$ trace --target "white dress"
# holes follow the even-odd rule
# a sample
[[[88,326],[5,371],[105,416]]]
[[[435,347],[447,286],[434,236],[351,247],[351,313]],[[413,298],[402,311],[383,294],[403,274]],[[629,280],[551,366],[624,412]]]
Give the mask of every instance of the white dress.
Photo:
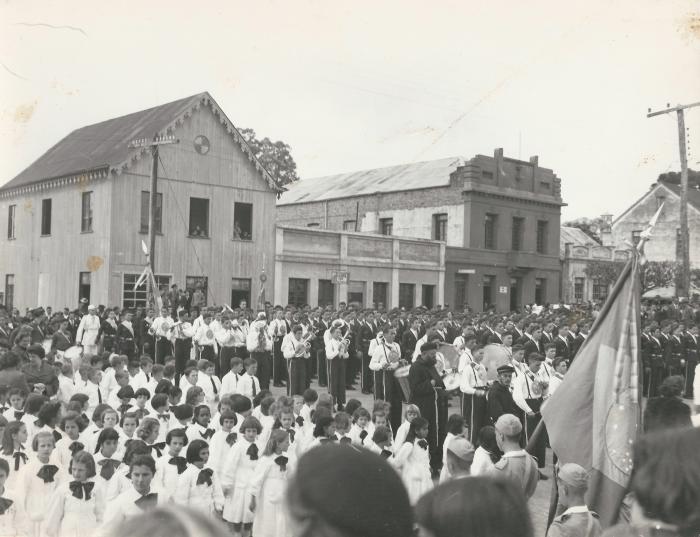
[[[2,498],[13,502],[0,517],[0,537],[24,537],[30,535],[30,528],[19,495],[15,492],[7,488],[4,491],[0,496]]]
[[[450,474],[448,470],[446,462],[447,460],[447,450],[449,443],[455,436],[453,433],[448,432],[444,440],[443,447],[443,465],[439,477],[439,484],[443,483],[450,478]]]
[[[4,486],[9,490],[17,491],[19,487],[19,478],[22,468],[29,462],[31,455],[26,450],[19,448],[21,449],[15,451],[10,455],[0,454],[0,458],[6,460],[10,469],[9,475]],[[19,456],[15,458],[15,453],[23,453],[25,457]],[[16,466],[18,470],[15,470]]]
[[[410,428],[410,423],[406,419],[398,428],[396,434],[393,445],[395,446],[396,453],[402,447],[405,442],[407,436]]]
[[[483,447],[479,446],[475,450],[473,462],[469,473],[474,476],[488,474],[495,467],[488,452]]]
[[[70,482],[66,481],[60,484],[54,492],[48,505],[45,523],[45,532],[50,537],[84,537],[94,534],[102,522],[106,504],[103,490],[98,482],[88,480],[94,484],[89,500],[76,498],[70,489]]]
[[[209,443],[210,456],[209,457],[208,466],[212,468],[216,474],[220,476],[223,472],[225,463],[232,447],[226,440],[229,434],[238,434],[236,433],[219,430],[212,437]]]
[[[395,463],[400,472],[404,483],[407,489],[411,504],[415,505],[422,495],[434,488],[431,476],[429,454],[426,440],[426,449],[422,448],[419,444],[422,440],[416,439],[413,443],[405,442],[401,447],[395,457]]]
[[[285,500],[285,496],[287,485],[287,480],[292,470],[293,458],[286,453],[281,454],[288,458],[285,471],[275,461],[278,455],[266,456],[261,459],[252,483],[252,494],[256,499],[256,506],[253,525],[255,537],[289,537],[288,516]]]
[[[24,466],[20,472],[18,488],[16,492],[20,495],[20,499],[24,502],[23,507],[31,524],[33,524],[35,534],[42,534],[41,528],[45,520],[46,513],[46,509],[54,492],[58,487],[67,477],[64,472],[59,468],[54,477],[53,481],[47,483],[37,476],[38,473],[44,464],[36,458],[31,458],[28,463]],[[49,464],[56,464],[49,458]]]
[[[192,508],[208,516],[215,516],[215,511],[220,511],[223,507],[224,498],[218,475],[210,468],[206,466],[200,470],[197,466],[190,464],[186,470],[180,475],[176,489],[173,495],[173,501],[178,504]],[[197,482],[200,472],[207,469],[211,471],[211,485],[204,483],[198,485]]]
[[[230,451],[221,478],[222,488],[226,491],[224,504],[223,515],[224,520],[234,523],[253,523],[254,514],[249,510],[251,495],[251,484],[259,463],[263,449],[256,443],[252,444],[243,438],[239,438]],[[247,452],[251,445],[256,445],[258,449],[258,457],[255,461],[251,459]]]

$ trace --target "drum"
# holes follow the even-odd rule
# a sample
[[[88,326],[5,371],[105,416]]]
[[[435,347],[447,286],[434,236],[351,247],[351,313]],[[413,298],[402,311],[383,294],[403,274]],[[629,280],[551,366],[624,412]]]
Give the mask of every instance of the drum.
[[[446,343],[441,343],[438,348],[438,352],[443,356],[444,365],[446,370],[456,370],[459,365],[459,360],[460,352],[454,345]]]
[[[452,372],[454,373],[449,373],[442,379],[446,390],[449,391],[454,390],[459,388],[461,381],[461,375],[457,372]]]
[[[401,367],[397,368],[394,372],[395,377],[400,386],[404,396],[404,400],[409,403],[410,399],[410,386],[408,376],[411,365]]]
[[[43,349],[44,347],[45,354],[47,354],[51,351],[52,345],[52,339],[50,338],[45,338],[42,344]]]
[[[505,364],[510,363],[510,354],[506,348],[499,344],[489,344],[484,347],[484,358],[482,362],[486,369],[487,376],[487,380],[492,381],[497,378],[497,368]]]
[[[70,359],[74,370],[77,372],[81,365],[82,361],[82,353],[83,349],[79,346],[73,346],[64,351],[64,360]]]

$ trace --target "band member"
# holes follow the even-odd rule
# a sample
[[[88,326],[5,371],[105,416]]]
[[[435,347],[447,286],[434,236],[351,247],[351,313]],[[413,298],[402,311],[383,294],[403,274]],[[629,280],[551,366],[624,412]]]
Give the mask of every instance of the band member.
[[[219,357],[220,371],[226,374],[230,369],[230,361],[236,354],[236,344],[240,345],[243,340],[241,331],[233,329],[232,321],[227,318],[222,321],[221,327],[215,331],[215,336],[219,349]],[[237,320],[235,325],[238,327]]]
[[[521,411],[514,401],[510,389],[512,379],[516,369],[512,365],[506,364],[497,368],[497,381],[490,385],[487,397],[488,405],[488,412],[492,423],[495,423],[501,415],[506,414],[519,415]]]
[[[259,380],[261,390],[268,390],[270,382],[272,370],[272,340],[268,333],[267,329],[266,314],[263,312],[259,312],[256,319],[251,325],[246,341],[247,349],[254,360],[257,364],[257,377]]]
[[[312,345],[312,352],[314,353],[316,365],[316,370],[318,377],[318,382],[320,387],[327,387],[328,385],[326,357],[325,356],[325,335],[331,326],[330,321],[330,312],[324,311],[320,319],[315,326],[316,333],[321,335],[323,337],[317,337]]]
[[[212,315],[211,311],[207,310],[202,313],[203,318],[203,322],[197,329],[193,338],[193,342],[197,345],[198,353],[198,359],[205,359],[215,364],[216,375],[219,376],[220,372],[220,365],[217,359],[217,343],[214,334],[214,329],[212,326]]]
[[[192,339],[195,334],[194,328],[189,321],[189,316],[185,310],[180,310],[178,314],[179,322],[170,329],[169,337],[174,347],[174,352],[176,375],[176,382],[179,382],[181,377],[184,373],[187,362],[190,358],[192,345]]]
[[[136,324],[136,332],[138,348],[142,354],[146,354],[150,356],[152,360],[155,360],[155,337],[150,331],[151,326],[155,318],[155,311],[149,307],[144,317],[141,313],[137,314],[136,320],[138,324]]]
[[[59,329],[52,335],[52,349],[62,352],[73,346],[73,338],[68,327],[68,320],[63,318],[60,322]]]
[[[283,382],[286,376],[286,369],[281,349],[282,341],[286,334],[288,333],[287,324],[284,317],[284,311],[279,307],[275,312],[275,317],[270,323],[268,327],[268,335],[272,338],[273,344],[272,368],[273,386],[279,387],[283,386]]]
[[[97,315],[97,307],[91,304],[88,308],[88,314],[82,317],[76,335],[76,344],[83,346],[84,355],[92,356],[98,354],[98,340],[101,324],[99,317]]]
[[[118,326],[116,320],[116,312],[113,310],[109,310],[106,319],[102,321],[101,326],[102,340],[103,350],[106,352],[114,352]]]
[[[683,337],[684,326],[681,324],[673,326],[672,335],[669,341],[670,349],[667,360],[667,376],[682,375],[685,371],[686,354],[685,343]]]
[[[394,374],[397,368],[408,363],[401,358],[401,348],[394,340],[396,336],[396,329],[392,327],[387,329],[374,349],[369,367],[374,373],[374,398],[390,402],[390,419],[392,430],[396,431],[401,424],[402,392]]]
[[[484,352],[483,348],[474,348],[472,355],[472,360],[467,362],[461,373],[461,379],[460,390],[462,394],[462,415],[468,428],[467,437],[474,445],[478,445],[478,436],[482,427],[488,424],[486,394],[488,389],[487,382],[486,370],[482,363]],[[475,336],[468,336],[469,343],[477,344]]]
[[[537,353],[532,353],[527,357],[528,367],[523,374],[515,378],[513,384],[513,400],[520,409],[524,428],[524,442],[527,443],[541,419],[540,409],[542,405],[543,398],[546,394],[548,386],[538,375],[544,358]],[[544,468],[545,460],[546,440],[545,435],[540,434],[531,452],[534,457],[538,459],[538,468]]]
[[[288,374],[287,393],[288,396],[299,395],[303,394],[307,384],[306,375],[306,362],[309,358],[311,345],[309,341],[305,340],[303,336],[303,329],[301,325],[293,325],[291,333],[287,333],[282,341],[281,350],[286,361]]]
[[[410,328],[405,331],[404,332],[401,339],[401,347],[403,351],[403,359],[409,362],[412,360],[412,354],[415,347],[420,336],[420,319],[417,317],[413,317],[410,323]]]
[[[160,316],[153,320],[148,332],[155,337],[155,363],[163,364],[166,356],[172,355],[172,345],[168,338],[168,332],[175,323],[169,314],[169,309],[166,307],[161,308]]]
[[[341,327],[337,326],[331,329],[330,337],[326,345],[326,356],[329,368],[328,374],[329,384],[329,392],[333,397],[339,411],[342,410],[345,404],[345,384],[346,362],[349,356],[348,350],[349,340],[343,339]]]
[[[648,387],[648,391],[649,397],[654,397],[658,395],[658,389],[665,376],[664,350],[661,338],[661,333],[657,325],[653,329],[650,333],[648,345],[649,349],[649,361],[650,367]]]
[[[117,347],[120,354],[125,355],[131,360],[136,356],[136,349],[133,325],[132,324],[133,313],[126,309],[123,313],[123,319],[117,329]]]
[[[686,362],[684,370],[685,376],[685,397],[692,399],[694,396],[694,391],[693,387],[695,375],[695,370],[698,363],[699,349],[700,347],[699,326],[692,326],[685,337]]]
[[[374,319],[373,313],[369,312],[365,315],[365,319],[359,329],[360,335],[359,347],[358,350],[362,353],[361,362],[361,392],[367,394],[372,393],[373,385],[373,376],[370,370],[369,365],[371,359],[370,346],[371,342],[376,336],[378,331],[373,323]]]

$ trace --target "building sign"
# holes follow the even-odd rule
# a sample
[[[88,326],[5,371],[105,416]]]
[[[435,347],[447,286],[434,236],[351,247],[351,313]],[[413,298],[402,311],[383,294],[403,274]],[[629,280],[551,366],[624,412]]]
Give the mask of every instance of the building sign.
[[[499,293],[502,294],[507,294],[508,292],[508,287],[506,286],[499,286]]]
[[[349,280],[349,272],[347,271],[335,271],[332,275],[332,279],[333,283],[340,284],[347,284]]]

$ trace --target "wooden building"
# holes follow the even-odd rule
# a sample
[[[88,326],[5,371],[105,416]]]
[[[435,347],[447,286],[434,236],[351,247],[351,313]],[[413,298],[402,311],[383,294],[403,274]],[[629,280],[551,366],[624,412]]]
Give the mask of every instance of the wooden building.
[[[286,304],[320,306],[337,305],[341,302],[358,304],[364,307],[384,308],[425,306],[430,308],[444,303],[445,243],[437,241],[386,236],[359,232],[322,230],[305,227],[277,226],[274,297],[275,304]]]
[[[162,290],[173,284],[192,289],[200,285],[208,303],[220,304],[256,301],[260,274],[264,267],[268,277],[266,293],[270,296],[274,273],[275,199],[279,189],[214,99],[207,92],[79,129],[66,136],[20,174],[0,188],[0,211],[8,227],[0,237],[0,280],[6,305],[21,308],[36,306],[76,307],[82,297],[93,303],[131,307],[145,304],[145,287],[133,288],[146,263],[140,243],[148,237],[151,154],[149,149],[131,149],[128,143],[135,139],[174,135],[180,143],[160,147],[156,224],[155,274]]]

